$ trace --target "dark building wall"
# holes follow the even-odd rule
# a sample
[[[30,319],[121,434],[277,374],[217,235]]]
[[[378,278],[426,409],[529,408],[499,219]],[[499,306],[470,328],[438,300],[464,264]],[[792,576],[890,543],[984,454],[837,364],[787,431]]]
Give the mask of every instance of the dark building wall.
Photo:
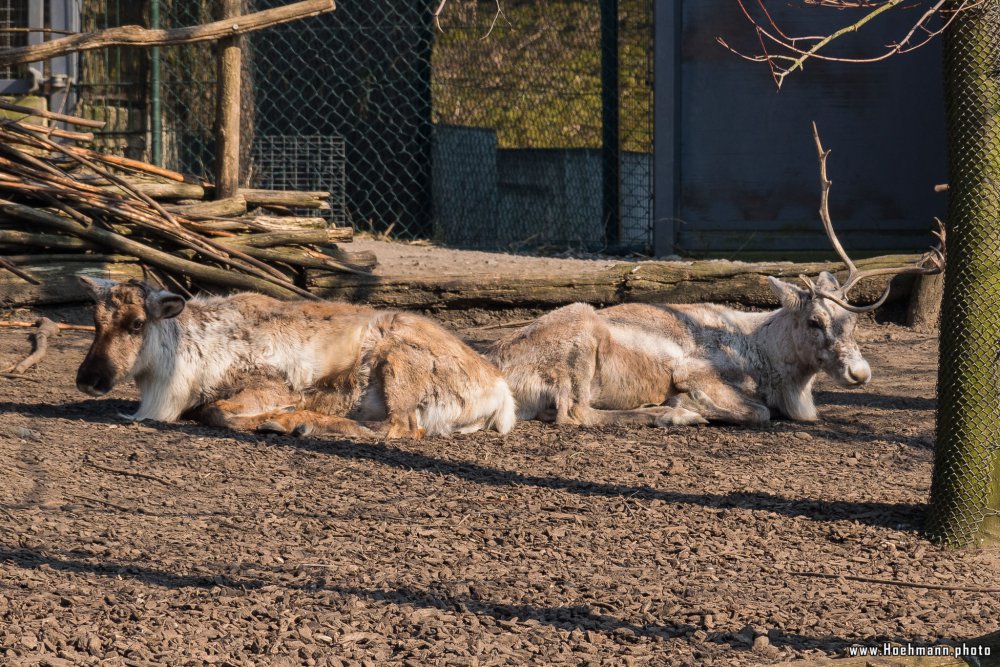
[[[755,34],[731,0],[685,0],[681,9],[678,124],[678,168],[677,219],[673,232],[677,251],[721,255],[739,252],[829,251],[818,216],[819,190],[817,160],[809,123],[816,119],[826,148],[830,148],[831,214],[837,230],[848,249],[857,253],[914,250],[927,246],[933,216],[944,214],[945,196],[933,192],[933,186],[946,180],[940,43],[936,42],[914,53],[871,64],[851,64],[810,61],[804,70],[788,77],[779,93],[765,64],[747,62],[726,51],[715,40],[720,35],[746,53],[760,52]],[[825,34],[857,18],[860,14],[772,1],[768,6],[790,34]],[[845,45],[852,52],[879,53],[884,45],[900,38],[915,19],[914,11],[899,11],[869,24]],[[661,60],[656,63],[658,81],[661,68],[677,66]],[[657,122],[661,122],[661,98],[657,99]],[[657,176],[656,188],[670,187]],[[829,54],[845,53],[845,48],[831,48]]]

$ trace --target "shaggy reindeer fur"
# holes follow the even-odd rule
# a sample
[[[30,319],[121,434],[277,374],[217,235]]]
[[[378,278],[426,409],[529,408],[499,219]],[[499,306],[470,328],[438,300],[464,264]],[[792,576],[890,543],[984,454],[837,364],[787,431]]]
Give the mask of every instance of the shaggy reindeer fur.
[[[96,337],[76,376],[78,389],[92,395],[103,395],[119,383],[134,378],[141,393],[141,404],[131,419],[173,421],[184,415],[217,426],[310,434],[333,433],[357,436],[418,437],[491,428],[505,434],[515,423],[514,403],[506,383],[495,367],[437,324],[419,316],[331,302],[281,302],[267,296],[245,293],[227,297],[194,298],[187,302],[179,296],[138,282],[124,284],[81,278],[95,298]]]
[[[557,422],[586,425],[613,423],[639,423],[663,426],[704,423],[708,420],[736,423],[760,423],[769,420],[772,410],[795,420],[814,421],[817,417],[811,389],[816,374],[823,370],[845,387],[867,384],[872,374],[853,337],[858,316],[808,291],[770,277],[770,284],[783,305],[778,311],[762,313],[742,312],[715,305],[663,305],[629,304],[598,310],[584,304],[570,305],[550,313],[495,343],[488,354],[504,373],[518,403],[518,417],[524,419],[554,417]],[[833,274],[822,273],[816,286],[833,291],[839,287]]]

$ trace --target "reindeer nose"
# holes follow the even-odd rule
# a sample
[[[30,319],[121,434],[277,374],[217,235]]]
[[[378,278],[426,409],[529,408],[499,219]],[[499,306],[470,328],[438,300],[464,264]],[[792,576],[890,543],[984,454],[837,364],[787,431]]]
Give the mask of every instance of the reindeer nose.
[[[871,378],[871,372],[870,367],[867,362],[862,361],[862,362],[850,366],[848,370],[848,374],[851,380],[857,384],[867,384]]]

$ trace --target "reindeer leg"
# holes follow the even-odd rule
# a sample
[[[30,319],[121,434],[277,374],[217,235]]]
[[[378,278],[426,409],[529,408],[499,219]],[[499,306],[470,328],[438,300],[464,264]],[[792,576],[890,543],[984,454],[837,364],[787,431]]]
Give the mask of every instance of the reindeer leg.
[[[609,410],[579,407],[573,410],[576,423],[589,426],[619,424],[654,426],[658,427],[699,425],[709,423],[698,411],[678,406],[657,406],[632,409]]]
[[[411,347],[397,347],[393,346],[382,351],[382,358],[373,368],[373,380],[371,390],[382,389],[387,417],[386,421],[372,425],[380,434],[389,439],[402,438],[422,439],[425,435],[425,429],[420,423],[418,416],[420,402],[426,383],[433,382],[434,368],[434,360],[429,352]]]
[[[253,430],[266,421],[295,408],[299,400],[297,396],[291,392],[283,382],[275,381],[247,388],[226,399],[220,399],[200,408],[185,416],[192,418],[206,425],[237,430]]]
[[[698,413],[707,420],[738,424],[766,424],[770,418],[770,411],[767,406],[745,395],[713,373],[705,373],[693,378],[686,383],[689,389],[669,399],[667,404],[676,408],[685,409]]]
[[[301,436],[340,435],[354,437],[373,437],[378,434],[360,422],[346,417],[329,415],[309,410],[294,410],[296,411],[270,415],[272,416],[258,425],[258,430],[262,431]]]
[[[560,364],[555,405],[556,411],[555,420],[556,424],[595,425],[608,422],[602,420],[591,407],[591,389],[597,369],[597,346],[595,341],[588,337],[571,346],[565,360]]]

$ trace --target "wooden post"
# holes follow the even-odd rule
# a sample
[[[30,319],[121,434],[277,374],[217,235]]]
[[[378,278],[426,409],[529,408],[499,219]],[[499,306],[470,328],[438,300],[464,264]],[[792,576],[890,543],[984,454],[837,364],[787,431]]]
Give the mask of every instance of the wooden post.
[[[222,38],[218,43],[216,139],[216,184],[215,197],[221,199],[236,196],[239,185],[240,128],[240,98],[242,57],[239,35]],[[219,0],[222,19],[240,17],[241,0]]]
[[[907,325],[920,331],[931,332],[938,327],[940,318],[944,281],[943,274],[921,276],[917,279],[911,294],[907,314]]]

